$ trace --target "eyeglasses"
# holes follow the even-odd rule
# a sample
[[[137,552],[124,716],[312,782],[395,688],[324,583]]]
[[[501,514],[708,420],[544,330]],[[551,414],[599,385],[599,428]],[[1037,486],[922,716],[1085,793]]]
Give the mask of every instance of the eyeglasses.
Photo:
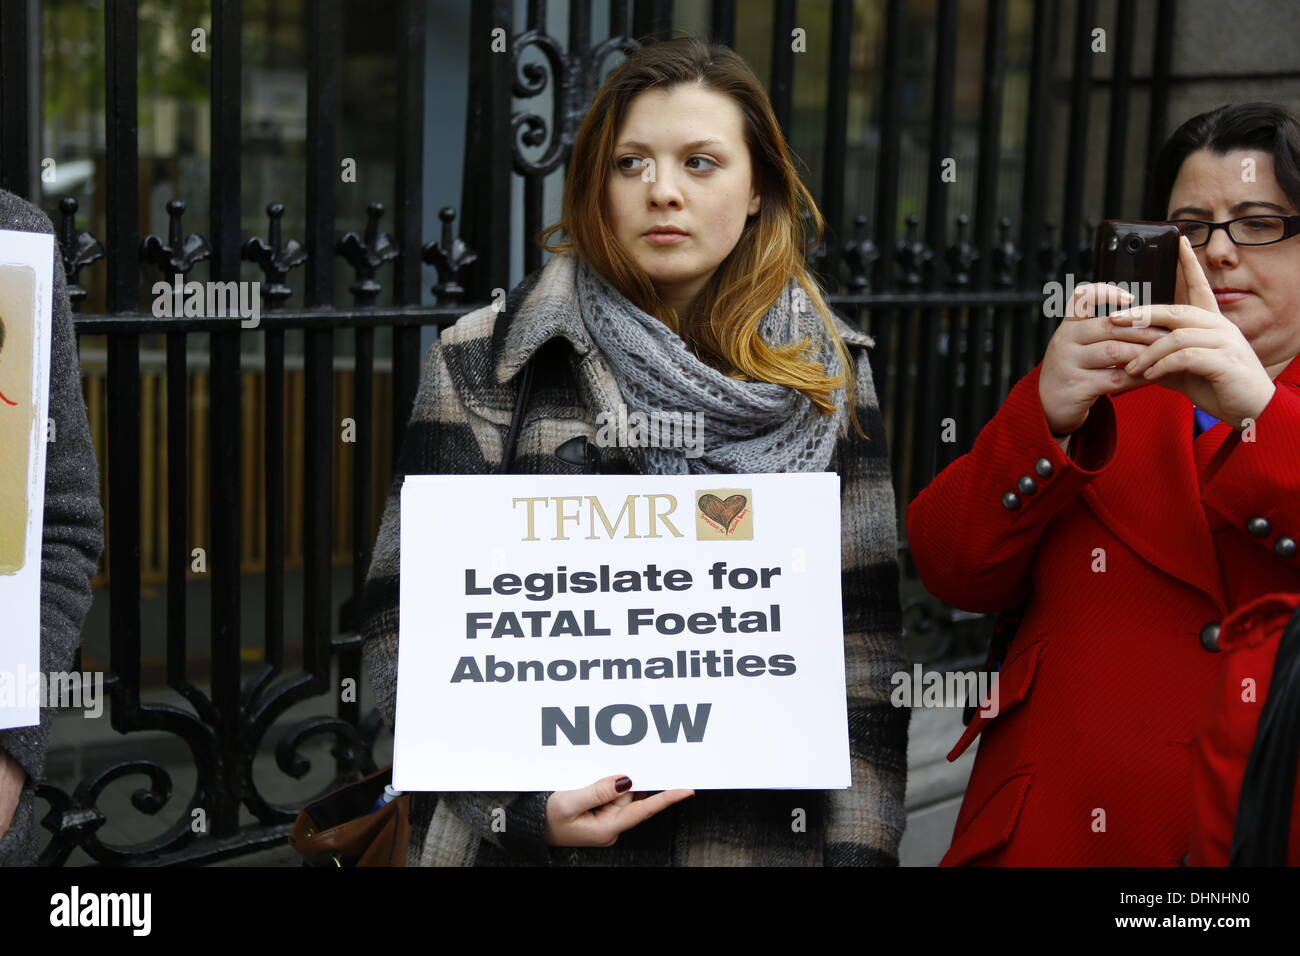
[[[1192,247],[1196,248],[1206,245],[1215,229],[1224,229],[1235,244],[1245,246],[1255,246],[1275,243],[1300,234],[1300,215],[1257,215],[1237,218],[1223,222],[1213,222],[1198,220],[1174,220],[1169,223],[1177,226],[1182,234],[1187,237]]]

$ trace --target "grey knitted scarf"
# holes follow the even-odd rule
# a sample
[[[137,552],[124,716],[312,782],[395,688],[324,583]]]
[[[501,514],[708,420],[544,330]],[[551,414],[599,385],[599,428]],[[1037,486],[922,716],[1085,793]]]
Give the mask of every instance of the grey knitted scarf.
[[[677,414],[702,423],[703,431],[695,447],[639,447],[630,442],[649,474],[694,474],[811,472],[827,470],[833,450],[839,415],[820,413],[804,394],[785,385],[737,380],[707,365],[690,352],[682,338],[657,319],[632,304],[599,273],[579,258],[576,267],[576,286],[583,323],[615,375],[628,415],[665,422]],[[794,276],[759,325],[759,334],[771,345],[777,346],[810,339],[813,353],[832,377],[842,371],[838,352]],[[837,406],[843,402],[843,388],[835,392]]]

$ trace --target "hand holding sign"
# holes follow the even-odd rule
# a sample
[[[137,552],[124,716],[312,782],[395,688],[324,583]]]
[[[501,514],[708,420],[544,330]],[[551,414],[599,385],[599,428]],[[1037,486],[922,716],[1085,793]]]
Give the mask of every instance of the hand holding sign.
[[[602,779],[583,789],[553,792],[547,802],[545,839],[548,844],[558,846],[613,846],[621,833],[641,823],[675,803],[694,795],[694,790],[668,790],[636,800],[630,791],[631,781],[627,776],[611,776]]]

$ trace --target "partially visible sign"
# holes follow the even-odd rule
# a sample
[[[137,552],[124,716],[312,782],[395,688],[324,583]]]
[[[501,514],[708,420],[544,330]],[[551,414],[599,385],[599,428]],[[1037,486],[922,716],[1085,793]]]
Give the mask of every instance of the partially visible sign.
[[[694,476],[407,476],[401,498],[400,628],[393,785],[402,790],[540,791],[577,789],[611,774],[629,774],[638,790],[850,787],[840,579],[840,478],[834,473],[809,474]]]
[[[53,236],[0,229],[0,607],[4,608],[4,625],[0,630],[0,729],[33,725],[39,722],[39,699],[24,686],[40,676],[40,586],[53,285]]]

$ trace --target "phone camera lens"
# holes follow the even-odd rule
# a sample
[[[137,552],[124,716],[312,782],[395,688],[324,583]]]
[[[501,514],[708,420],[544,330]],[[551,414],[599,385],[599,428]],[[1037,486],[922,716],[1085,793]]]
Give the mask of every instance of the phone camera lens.
[[[1131,234],[1125,238],[1125,247],[1127,252],[1134,255],[1142,251],[1145,244],[1141,236],[1135,234]]]

